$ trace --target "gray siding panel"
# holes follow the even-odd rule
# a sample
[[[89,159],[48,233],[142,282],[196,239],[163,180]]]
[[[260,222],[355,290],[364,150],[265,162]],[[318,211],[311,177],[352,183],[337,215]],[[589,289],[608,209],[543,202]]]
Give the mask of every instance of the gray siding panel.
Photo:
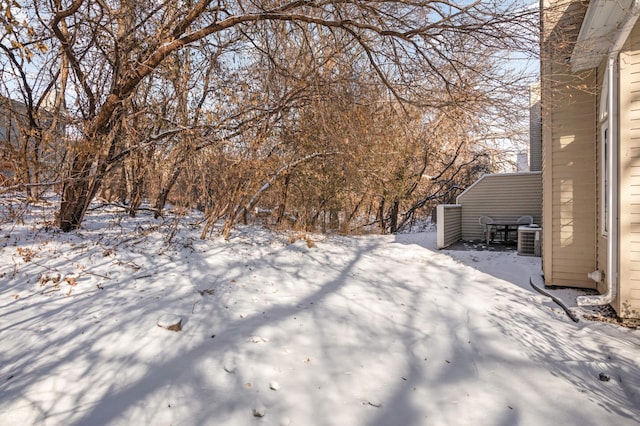
[[[444,248],[460,240],[462,236],[461,230],[462,206],[458,205],[437,205],[437,244],[439,249]]]

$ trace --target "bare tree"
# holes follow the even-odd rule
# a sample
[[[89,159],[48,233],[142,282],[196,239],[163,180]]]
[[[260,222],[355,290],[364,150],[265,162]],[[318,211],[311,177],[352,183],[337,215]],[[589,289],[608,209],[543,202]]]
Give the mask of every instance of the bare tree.
[[[289,39],[305,43],[316,58],[329,60],[330,55],[322,55],[323,49],[340,53],[339,61],[359,72],[373,75],[385,89],[387,98],[399,104],[438,108],[454,106],[461,108],[494,89],[499,77],[469,60],[474,54],[488,58],[500,48],[527,49],[532,13],[516,0],[512,2],[483,1],[457,4],[445,1],[349,1],[341,2],[307,1],[273,2],[236,0],[228,4],[207,0],[180,2],[61,0],[20,2],[29,22],[26,27],[14,26],[15,32],[3,37],[2,48],[6,55],[22,56],[49,71],[49,80],[42,78],[36,86],[42,100],[52,90],[68,103],[67,115],[74,124],[66,157],[68,169],[63,184],[58,224],[63,231],[79,227],[88,206],[105,181],[120,169],[120,164],[161,139],[173,153],[156,204],[160,209],[186,161],[184,146],[195,140],[198,153],[213,143],[234,145],[247,139],[238,129],[250,129],[253,116],[258,126],[281,119],[287,101],[298,101],[296,86],[291,85],[277,97],[277,102],[267,102],[263,105],[238,105],[248,99],[253,102],[266,100],[257,96],[236,96],[244,83],[248,92],[256,91],[259,79],[251,77],[257,57],[265,57],[282,71],[293,72],[291,65],[305,56],[295,58],[284,42]],[[158,100],[158,87],[151,83],[161,81],[163,86],[172,79],[187,91],[178,95],[176,111],[182,111],[182,118],[170,129],[170,117],[161,113],[158,118],[164,123],[154,135],[133,139],[125,135],[140,135],[131,126],[141,125],[130,117],[146,112],[147,107],[134,99],[150,99],[143,91]],[[219,48],[218,62],[229,74],[218,76],[214,66],[211,77],[222,83],[231,74],[237,79],[228,86],[201,84],[203,102],[197,107],[190,103],[193,80],[187,76],[182,82],[166,74],[172,60],[185,67],[188,74],[202,66],[197,61],[207,61],[207,55],[177,53],[202,41]],[[192,138],[184,128],[196,127],[217,116],[225,118]],[[47,52],[22,42],[28,31],[45,47]],[[484,82],[470,91],[463,91],[469,74]],[[268,46],[260,41],[277,32],[281,34],[278,42]],[[270,84],[268,72],[259,74],[263,88]],[[271,129],[263,129],[258,133],[271,140]],[[35,84],[23,81],[15,84],[25,89]],[[293,81],[309,82],[292,72]],[[137,203],[140,196],[132,193],[131,198]],[[11,74],[20,75],[19,66]],[[331,72],[328,61],[324,69]],[[130,181],[136,186],[137,176]]]

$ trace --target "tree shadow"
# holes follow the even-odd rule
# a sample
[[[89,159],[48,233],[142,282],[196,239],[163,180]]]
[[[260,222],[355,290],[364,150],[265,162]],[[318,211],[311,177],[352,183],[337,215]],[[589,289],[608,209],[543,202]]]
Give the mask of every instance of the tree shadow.
[[[98,424],[118,423],[263,424],[402,424],[513,424],[555,419],[560,422],[631,421],[639,406],[636,392],[639,366],[632,355],[640,340],[635,333],[612,335],[609,329],[577,330],[571,323],[560,324],[538,295],[461,263],[445,253],[415,243],[425,236],[348,238],[336,237],[313,248],[248,229],[235,232],[227,243],[179,236],[170,248],[150,234],[144,239],[123,240],[85,230],[86,246],[68,246],[45,265],[66,273],[65,267],[88,263],[101,275],[113,265],[109,280],[87,273],[70,296],[40,294],[37,282],[26,284],[18,280],[37,275],[39,265],[23,265],[18,277],[0,290],[0,299],[5,305],[0,314],[0,393],[0,419],[13,423]],[[184,330],[176,333],[157,328],[156,319],[167,310],[184,318]],[[592,374],[601,362],[612,379],[600,388],[594,385]],[[264,419],[252,417],[252,409],[260,403],[268,408]],[[7,297],[18,288],[24,294],[29,287],[32,294],[7,303]],[[578,393],[586,404],[567,407],[566,401],[575,401]]]

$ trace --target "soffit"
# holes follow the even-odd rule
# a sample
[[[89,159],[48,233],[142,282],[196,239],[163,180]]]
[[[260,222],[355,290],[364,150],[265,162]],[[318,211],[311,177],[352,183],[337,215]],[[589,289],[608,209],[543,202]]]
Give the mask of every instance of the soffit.
[[[571,57],[571,63],[573,71],[579,71],[597,67],[606,54],[613,52],[617,52],[633,27],[638,17],[639,8],[636,0],[592,0],[589,5],[582,24],[576,45]],[[622,35],[624,39],[620,42]]]

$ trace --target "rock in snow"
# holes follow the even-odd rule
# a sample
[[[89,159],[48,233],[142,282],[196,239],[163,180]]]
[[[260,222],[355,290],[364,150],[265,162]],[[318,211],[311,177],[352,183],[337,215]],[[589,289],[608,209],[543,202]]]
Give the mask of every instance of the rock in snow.
[[[224,370],[228,373],[233,374],[235,373],[237,369],[237,365],[235,356],[232,354],[227,353],[223,355],[222,363]]]
[[[180,331],[182,328],[182,317],[172,314],[165,314],[158,320],[157,325],[168,330],[175,331]]]
[[[280,385],[277,381],[273,381],[271,382],[270,383],[270,389],[276,391],[280,389]]]
[[[379,399],[375,398],[371,398],[368,402],[369,405],[374,407],[379,408],[382,406],[382,402]]]
[[[256,417],[264,417],[266,413],[266,408],[263,404],[259,403],[257,403],[255,407],[253,409],[253,416]]]

